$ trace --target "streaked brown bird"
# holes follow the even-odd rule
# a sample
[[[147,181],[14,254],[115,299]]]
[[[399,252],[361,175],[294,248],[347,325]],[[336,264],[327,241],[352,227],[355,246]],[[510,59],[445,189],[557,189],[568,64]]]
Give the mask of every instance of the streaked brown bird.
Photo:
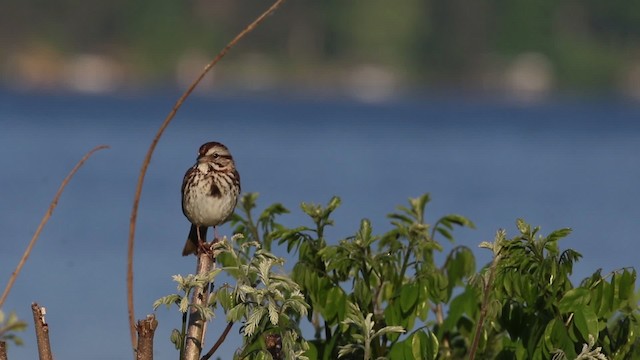
[[[182,255],[196,254],[198,249],[205,240],[208,227],[214,227],[214,239],[218,239],[216,227],[227,221],[232,214],[236,206],[238,197],[241,190],[239,174],[236,169],[234,161],[227,147],[219,142],[209,142],[202,145],[199,149],[196,163],[186,172],[182,185],[182,211],[192,225]]]

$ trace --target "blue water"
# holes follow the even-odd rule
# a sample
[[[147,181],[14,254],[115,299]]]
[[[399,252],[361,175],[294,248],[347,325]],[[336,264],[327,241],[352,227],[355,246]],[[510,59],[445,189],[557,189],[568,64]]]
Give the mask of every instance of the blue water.
[[[636,227],[640,218],[640,107],[617,99],[566,99],[529,106],[488,99],[422,96],[381,104],[366,104],[343,100],[214,96],[189,99],[159,143],[148,172],[138,218],[135,271],[136,318],[144,318],[157,298],[176,291],[170,275],[194,272],[194,259],[179,256],[189,225],[181,213],[179,189],[184,171],[193,163],[198,145],[211,140],[222,141],[232,150],[242,177],[243,191],[260,192],[260,207],[279,201],[293,211],[282,219],[287,225],[309,224],[299,211],[300,201],[326,203],[333,194],[341,196],[343,204],[335,213],[336,225],[327,235],[336,241],[355,232],[362,217],[370,218],[377,233],[390,229],[385,216],[409,198],[430,191],[433,201],[428,205],[427,218],[431,221],[446,213],[458,213],[473,219],[478,229],[455,231],[457,243],[474,248],[481,265],[489,256],[476,246],[502,228],[515,235],[514,219],[522,217],[546,233],[564,226],[575,230],[560,246],[574,248],[585,256],[575,267],[576,282],[602,267],[606,272],[625,266],[639,267]],[[167,93],[109,96],[41,95],[0,92],[0,227],[4,239],[0,243],[0,286],[5,284],[63,178],[86,151],[101,143],[112,148],[95,154],[77,174],[62,197],[3,309],[31,322],[30,305],[33,300],[47,307],[54,353],[60,359],[80,359],[89,351],[91,359],[126,359],[131,358],[125,298],[125,259],[131,203],[141,162],[155,132],[179,95]],[[178,326],[178,311],[158,309],[160,325],[156,335],[156,359],[174,359],[178,355],[167,340],[171,329]],[[9,348],[10,359],[36,358],[32,326],[23,336],[26,346]],[[229,358],[239,339],[235,328],[219,356]],[[218,318],[211,329],[211,344],[225,320]]]

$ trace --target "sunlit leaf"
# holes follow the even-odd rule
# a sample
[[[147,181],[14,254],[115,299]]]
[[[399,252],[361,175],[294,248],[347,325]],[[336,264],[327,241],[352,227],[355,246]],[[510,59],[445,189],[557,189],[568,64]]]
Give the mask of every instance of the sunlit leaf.
[[[632,297],[634,293],[635,284],[636,276],[636,272],[634,268],[631,272],[625,269],[622,274],[620,278],[620,282],[619,287],[618,296],[621,301],[626,301]]]
[[[447,240],[452,241],[454,240],[453,236],[450,231],[441,227],[437,227],[436,230],[437,232],[447,239]]]
[[[562,298],[559,303],[559,309],[561,313],[568,313],[573,311],[577,307],[587,305],[591,300],[590,291],[584,288],[575,288],[566,292]]]
[[[596,339],[598,336],[598,319],[595,313],[591,307],[587,306],[576,306],[574,313],[574,322],[576,327],[580,333],[583,339],[588,339],[589,335],[593,335]]]

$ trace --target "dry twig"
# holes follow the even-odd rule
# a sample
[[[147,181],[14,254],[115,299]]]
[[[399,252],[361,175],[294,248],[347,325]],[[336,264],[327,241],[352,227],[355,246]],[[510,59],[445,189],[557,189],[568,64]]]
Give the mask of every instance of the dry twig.
[[[164,131],[168,126],[186,99],[194,90],[210,69],[216,65],[228,52],[235,45],[245,36],[252,31],[279,7],[286,0],[277,0],[264,12],[251,23],[223,48],[213,60],[207,64],[201,73],[185,92],[178,100],[158,130],[146,154],[141,167],[136,188],[130,219],[128,246],[127,269],[127,300],[131,339],[132,346],[136,347],[135,316],[134,311],[133,288],[133,262],[135,231],[137,215],[143,184],[150,161],[154,151]]]
[[[70,180],[89,157],[95,152],[99,150],[109,148],[105,145],[101,145],[94,148],[84,155],[84,157],[79,161],[62,182],[47,211],[41,221],[26,250],[25,251],[16,268],[12,274],[6,287],[0,299],[0,308],[2,307],[15,281],[31,252],[41,232],[51,216],[57,204],[62,193]]]
[[[46,312],[44,307],[40,307],[37,303],[32,303],[32,311],[34,319],[35,328],[39,357],[40,360],[53,360],[53,357],[50,344],[49,331],[48,324],[46,323],[45,316]]]

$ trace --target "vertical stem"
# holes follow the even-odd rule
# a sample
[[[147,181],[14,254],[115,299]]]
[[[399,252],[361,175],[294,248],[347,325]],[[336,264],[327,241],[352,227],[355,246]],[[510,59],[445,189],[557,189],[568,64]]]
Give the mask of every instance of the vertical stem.
[[[31,307],[34,319],[36,335],[39,357],[40,360],[53,360],[50,343],[48,325],[45,320],[46,311],[44,307],[40,307],[37,303],[33,303]]]
[[[206,329],[206,322],[201,313],[192,307],[190,311],[189,319],[186,337],[184,360],[198,360],[202,350],[204,337]],[[204,275],[213,270],[214,260],[212,256],[206,251],[198,251],[197,274]],[[209,284],[206,284],[202,287],[195,287],[191,303],[206,308],[209,296]]]
[[[154,334],[158,324],[158,321],[156,320],[154,315],[148,315],[146,319],[138,321],[136,328],[138,336],[137,338],[138,342],[137,350],[136,355],[136,360],[153,360],[153,346]]]
[[[180,334],[185,337],[186,331],[188,317],[188,314],[186,312],[182,314],[182,325]],[[185,341],[182,341],[180,345],[179,356],[180,360],[184,359],[185,345]]]
[[[435,314],[436,318],[436,323],[441,327],[444,322],[443,307],[441,303],[438,303],[433,310]],[[444,333],[444,338],[442,344],[442,353],[445,359],[451,357],[451,349],[448,335]]]
[[[483,279],[483,295],[480,313],[479,318],[477,323],[473,340],[471,347],[469,351],[469,360],[474,360],[479,343],[483,326],[488,310],[489,303],[490,299],[490,293],[493,283],[495,276],[495,272],[500,256],[495,254],[492,262],[488,270],[489,272],[488,277]]]
[[[364,335],[366,336],[364,344],[364,353],[363,360],[370,360],[371,358],[371,339],[370,339],[368,334]]]
[[[4,341],[0,341],[0,360],[8,360],[7,356],[6,347],[6,342]]]

